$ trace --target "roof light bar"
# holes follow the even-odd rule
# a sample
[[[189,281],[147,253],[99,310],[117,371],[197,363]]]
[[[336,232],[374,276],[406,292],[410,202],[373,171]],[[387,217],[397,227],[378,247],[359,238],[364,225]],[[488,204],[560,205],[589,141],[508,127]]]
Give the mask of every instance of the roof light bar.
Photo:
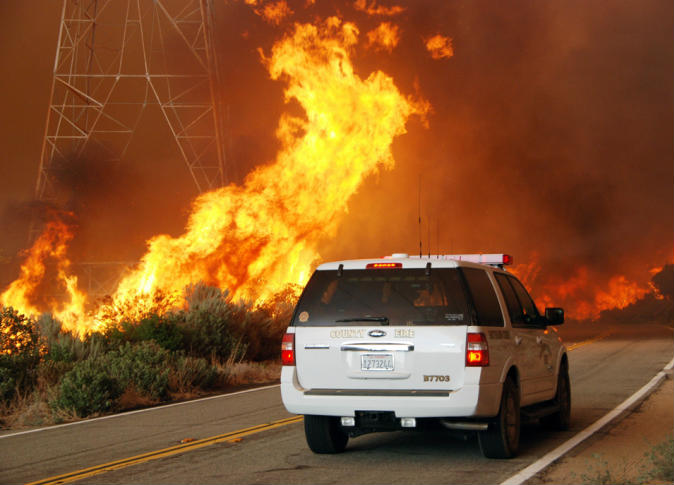
[[[451,260],[465,261],[469,262],[499,266],[513,264],[513,259],[511,255],[500,253],[496,254],[457,254],[435,255],[431,255],[429,256],[425,255],[421,258],[418,256],[408,256],[412,259],[428,259]]]

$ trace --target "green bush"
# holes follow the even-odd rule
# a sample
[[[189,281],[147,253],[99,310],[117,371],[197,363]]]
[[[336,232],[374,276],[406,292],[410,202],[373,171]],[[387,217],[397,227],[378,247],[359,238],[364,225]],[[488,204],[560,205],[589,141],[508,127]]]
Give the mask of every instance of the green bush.
[[[36,374],[35,369],[40,360],[40,345],[39,332],[35,321],[26,317],[10,307],[2,307],[0,315],[0,400],[6,402],[13,398],[17,392],[24,392],[29,391],[34,387]]]
[[[218,374],[215,368],[210,365],[205,359],[186,356],[181,356],[176,359],[175,366],[170,375],[170,382],[171,390],[178,392],[184,392],[191,391],[197,388],[204,389],[210,388],[214,383]]]
[[[15,392],[16,392],[17,384],[13,370],[9,366],[5,367],[0,359],[0,402],[9,401],[13,397]]]
[[[237,321],[244,319],[245,309],[240,305],[236,305],[228,301],[229,293],[218,288],[198,284],[189,286],[186,290],[187,310],[175,315],[184,336],[184,348],[190,355],[205,358],[217,358],[225,360],[239,358],[242,348],[239,337],[236,333]]]
[[[133,344],[128,342],[117,350],[109,353],[106,358],[108,365],[108,372],[120,382],[123,388],[132,386],[141,394],[155,400],[165,398],[168,394],[168,379],[171,361],[171,353],[152,341]]]
[[[108,371],[106,359],[89,359],[78,363],[68,372],[64,375],[59,386],[59,394],[56,400],[52,402],[53,406],[62,409],[74,411],[78,416],[84,417],[94,413],[108,412],[114,408],[116,401],[123,392],[123,388],[118,379],[111,376]]]
[[[138,322],[123,321],[119,326],[112,326],[107,328],[103,335],[109,349],[117,349],[129,342],[133,343],[147,341],[154,341],[162,348],[172,351],[183,349],[183,334],[176,322],[176,318],[174,314],[160,315],[155,313],[146,315]]]
[[[146,341],[153,340],[161,347],[170,351],[180,350],[183,345],[183,335],[178,327],[172,314],[165,316],[160,316],[156,314],[152,314],[142,319],[139,323],[133,330],[133,336],[132,341]]]

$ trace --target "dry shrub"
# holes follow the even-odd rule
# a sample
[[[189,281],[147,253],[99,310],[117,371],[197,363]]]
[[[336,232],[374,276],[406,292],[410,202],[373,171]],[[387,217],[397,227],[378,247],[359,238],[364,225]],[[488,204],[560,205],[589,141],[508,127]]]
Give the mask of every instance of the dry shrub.
[[[218,375],[217,369],[210,365],[205,359],[186,356],[181,356],[176,361],[169,375],[169,387],[172,393],[183,394],[193,394],[200,390],[204,390],[209,388],[216,382]]]
[[[257,306],[248,305],[247,309],[238,329],[242,339],[247,346],[246,358],[255,361],[263,361],[280,358],[280,347],[282,338],[290,322],[299,291],[298,285],[288,285],[285,289]]]
[[[122,411],[151,406],[157,404],[159,401],[150,397],[143,393],[138,391],[134,385],[129,385],[124,391],[118,399],[116,405],[117,410]]]
[[[220,378],[220,385],[224,387],[231,386],[239,386],[253,384],[262,384],[278,382],[280,378],[281,368],[281,363],[275,360],[274,361],[258,362],[246,362],[228,363],[223,366],[218,366]]]
[[[62,410],[53,408],[48,404],[50,397],[55,395],[55,390],[53,387],[46,390],[41,390],[30,393],[22,394],[17,394],[11,401],[0,404],[0,422],[5,428],[14,429],[28,427],[43,426],[76,420],[77,418],[76,414],[69,410]]]

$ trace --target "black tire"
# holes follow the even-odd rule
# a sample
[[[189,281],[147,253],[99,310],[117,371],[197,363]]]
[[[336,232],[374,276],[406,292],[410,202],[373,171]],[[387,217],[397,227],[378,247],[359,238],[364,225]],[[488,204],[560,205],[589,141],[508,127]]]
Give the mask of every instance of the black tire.
[[[568,370],[568,366],[565,361],[560,367],[558,376],[557,391],[553,403],[559,406],[559,410],[552,414],[543,418],[542,422],[547,428],[560,431],[564,431],[570,429],[571,403],[571,395],[570,380]]]
[[[309,447],[314,453],[325,454],[339,453],[345,450],[348,439],[348,435],[341,427],[339,417],[312,415],[304,415],[304,423],[306,440]]]
[[[478,433],[478,439],[482,453],[485,457],[505,459],[515,457],[519,449],[520,426],[520,403],[519,392],[512,378],[508,377],[503,386],[499,414],[490,422],[487,430]]]

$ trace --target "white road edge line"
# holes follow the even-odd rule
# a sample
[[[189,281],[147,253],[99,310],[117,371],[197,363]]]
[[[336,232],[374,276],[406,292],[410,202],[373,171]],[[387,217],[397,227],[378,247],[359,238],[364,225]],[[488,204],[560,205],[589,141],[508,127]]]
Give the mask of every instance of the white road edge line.
[[[225,394],[221,394],[193,400],[174,403],[136,410],[94,418],[40,428],[14,433],[10,434],[0,435],[0,439],[55,429],[59,428],[88,423],[146,412],[154,411],[171,407],[185,405],[215,399],[227,397],[278,387],[281,385],[278,384],[249,389]]]
[[[504,481],[499,485],[521,485],[586,439],[627,410],[654,390],[666,376],[665,371],[673,369],[674,363],[674,358],[645,385],[631,396],[601,418],[567,441],[542,457],[538,460]]]

